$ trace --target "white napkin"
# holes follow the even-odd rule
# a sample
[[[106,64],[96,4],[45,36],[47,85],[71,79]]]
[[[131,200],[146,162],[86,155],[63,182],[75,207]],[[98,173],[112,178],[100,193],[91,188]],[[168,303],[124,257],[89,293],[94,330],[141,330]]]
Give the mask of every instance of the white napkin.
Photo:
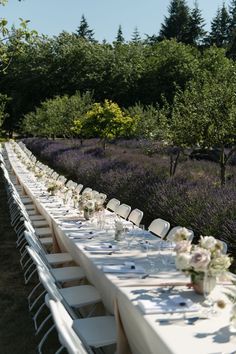
[[[73,238],[80,239],[90,239],[94,237],[94,235],[88,232],[84,233],[80,233],[72,232],[73,233],[69,233],[69,236]]]
[[[144,268],[140,266],[136,266],[133,262],[124,262],[124,264],[116,265],[111,265],[103,266],[102,268],[104,272],[115,273],[145,273],[145,269]]]
[[[78,227],[79,229],[80,225],[79,225],[74,222],[63,222],[59,225],[66,228],[73,228]]]
[[[183,297],[180,295],[173,295],[168,297],[168,298],[164,300],[160,300],[159,298],[153,298],[153,300],[140,300],[138,301],[138,305],[142,311],[146,314],[170,313],[192,312],[195,312],[199,310],[199,306],[198,304],[194,304],[191,299],[187,299]]]
[[[104,243],[99,245],[94,245],[88,246],[90,245],[85,246],[85,249],[89,251],[102,251],[100,250],[105,251],[103,250],[107,251],[110,251],[117,250],[117,246],[115,245],[113,245],[108,243]]]

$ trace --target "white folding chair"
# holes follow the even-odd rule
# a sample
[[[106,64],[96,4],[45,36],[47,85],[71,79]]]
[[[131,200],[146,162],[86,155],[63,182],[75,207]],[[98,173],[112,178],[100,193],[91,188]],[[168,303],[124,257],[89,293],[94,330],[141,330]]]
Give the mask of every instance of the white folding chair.
[[[53,268],[48,264],[45,264],[41,257],[32,247],[26,246],[27,251],[29,254],[35,265],[35,267],[39,266],[40,267],[45,267],[47,268],[57,284],[61,284],[66,283],[73,281],[80,281],[85,278],[85,274],[82,268],[78,266],[76,266]],[[42,294],[41,294],[35,298],[36,291],[41,283],[39,282],[32,290],[28,296],[28,302],[30,311],[32,310],[39,300]],[[33,319],[36,331],[39,331],[38,318],[45,305],[45,301],[37,310],[33,317]]]
[[[113,198],[109,200],[106,206],[106,209],[111,211],[115,212],[115,211],[118,207],[120,205],[120,201],[118,199],[114,198]]]
[[[131,210],[131,206],[128,205],[123,203],[124,204],[120,204],[115,211],[116,214],[121,217],[125,219],[127,219],[128,216]]]
[[[139,226],[140,223],[143,217],[143,211],[140,210],[136,208],[137,209],[132,210],[128,217],[129,222],[130,221],[137,226]]]
[[[93,353],[92,348],[101,348],[110,345],[114,345],[116,342],[116,326],[114,316],[100,316],[83,319],[72,319],[66,309],[60,301],[55,301],[49,298],[49,305],[58,333],[59,340],[63,348],[67,349],[68,353],[73,354],[78,354]]]
[[[148,229],[150,232],[158,236],[163,239],[166,235],[170,227],[170,223],[169,222],[164,220],[160,218],[156,218],[158,219],[153,220],[149,226]]]

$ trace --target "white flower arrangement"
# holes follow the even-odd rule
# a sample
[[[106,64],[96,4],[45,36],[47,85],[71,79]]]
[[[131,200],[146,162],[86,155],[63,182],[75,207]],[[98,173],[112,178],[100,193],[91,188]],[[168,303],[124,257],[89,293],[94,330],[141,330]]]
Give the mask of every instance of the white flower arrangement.
[[[172,237],[171,241],[175,243],[177,243],[183,241],[187,241],[191,240],[192,236],[192,232],[187,229],[188,228],[182,227],[178,229]]]
[[[54,193],[61,188],[61,186],[58,182],[54,181],[56,182],[52,182],[48,185],[47,190],[48,192],[52,194]]]
[[[227,271],[230,266],[232,260],[229,256],[223,253],[224,248],[222,242],[218,240],[211,236],[201,236],[198,244],[193,246],[190,242],[185,240],[178,243],[175,248],[176,254],[176,268],[184,272],[193,276],[206,273],[211,276],[217,276],[222,274]]]

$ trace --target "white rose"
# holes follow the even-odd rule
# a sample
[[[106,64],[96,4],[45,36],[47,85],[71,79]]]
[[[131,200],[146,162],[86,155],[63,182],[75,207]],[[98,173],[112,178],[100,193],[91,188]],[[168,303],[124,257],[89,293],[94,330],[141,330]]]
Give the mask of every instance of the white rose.
[[[197,247],[196,248],[192,254],[190,262],[191,266],[197,271],[201,271],[204,272],[207,268],[211,260],[211,253],[207,250],[203,248]]]
[[[212,275],[216,275],[221,273],[227,270],[230,266],[231,262],[230,258],[226,255],[222,255],[219,257],[214,258],[210,263],[209,268],[209,269]]]
[[[175,261],[176,268],[179,270],[187,270],[191,268],[190,262],[191,258],[190,254],[182,253],[178,253],[180,254],[177,254]]]
[[[178,253],[187,253],[185,252],[189,253],[191,249],[191,242],[189,241],[181,241],[177,243],[174,249],[175,252]]]
[[[184,240],[190,240],[190,239],[192,235],[192,234],[189,230],[184,227],[183,227],[179,229],[178,229],[174,235],[173,236],[173,241],[176,242],[180,242]]]
[[[214,250],[215,247],[217,243],[217,240],[212,236],[204,236],[206,237],[201,236],[201,238],[199,244],[202,248],[209,250]]]

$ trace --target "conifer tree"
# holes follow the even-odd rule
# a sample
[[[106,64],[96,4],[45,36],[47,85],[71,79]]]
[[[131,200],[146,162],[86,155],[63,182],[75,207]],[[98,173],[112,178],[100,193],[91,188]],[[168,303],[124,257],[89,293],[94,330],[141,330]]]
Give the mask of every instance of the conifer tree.
[[[132,35],[131,40],[133,43],[137,44],[141,42],[141,37],[137,27],[136,26]]]
[[[87,21],[84,15],[82,15],[80,23],[80,25],[77,30],[76,33],[77,37],[86,39],[87,40],[92,42],[96,41],[94,39],[94,31],[90,29]]]
[[[204,29],[205,24],[203,19],[201,10],[199,9],[197,1],[196,1],[193,8],[190,13],[189,25],[188,32],[188,44],[197,45],[202,41],[204,36],[205,36],[206,32]]]
[[[159,40],[175,38],[178,41],[184,42],[188,41],[189,29],[190,14],[190,10],[187,5],[185,0],[171,0],[170,4],[168,8],[169,16],[164,18],[164,22],[161,26],[161,29],[159,35]]]
[[[229,56],[234,59],[236,58],[236,0],[232,0],[229,6],[229,14],[230,18],[229,31],[229,41],[227,53],[228,55]]]
[[[224,3],[223,4],[222,8],[218,8],[216,15],[213,19],[211,23],[211,31],[209,37],[209,43],[210,45],[214,44],[219,47],[227,47],[227,46],[229,42],[229,37],[230,17],[226,7]]]
[[[125,39],[124,39],[121,25],[119,25],[116,37],[115,42],[121,44],[125,42]]]

